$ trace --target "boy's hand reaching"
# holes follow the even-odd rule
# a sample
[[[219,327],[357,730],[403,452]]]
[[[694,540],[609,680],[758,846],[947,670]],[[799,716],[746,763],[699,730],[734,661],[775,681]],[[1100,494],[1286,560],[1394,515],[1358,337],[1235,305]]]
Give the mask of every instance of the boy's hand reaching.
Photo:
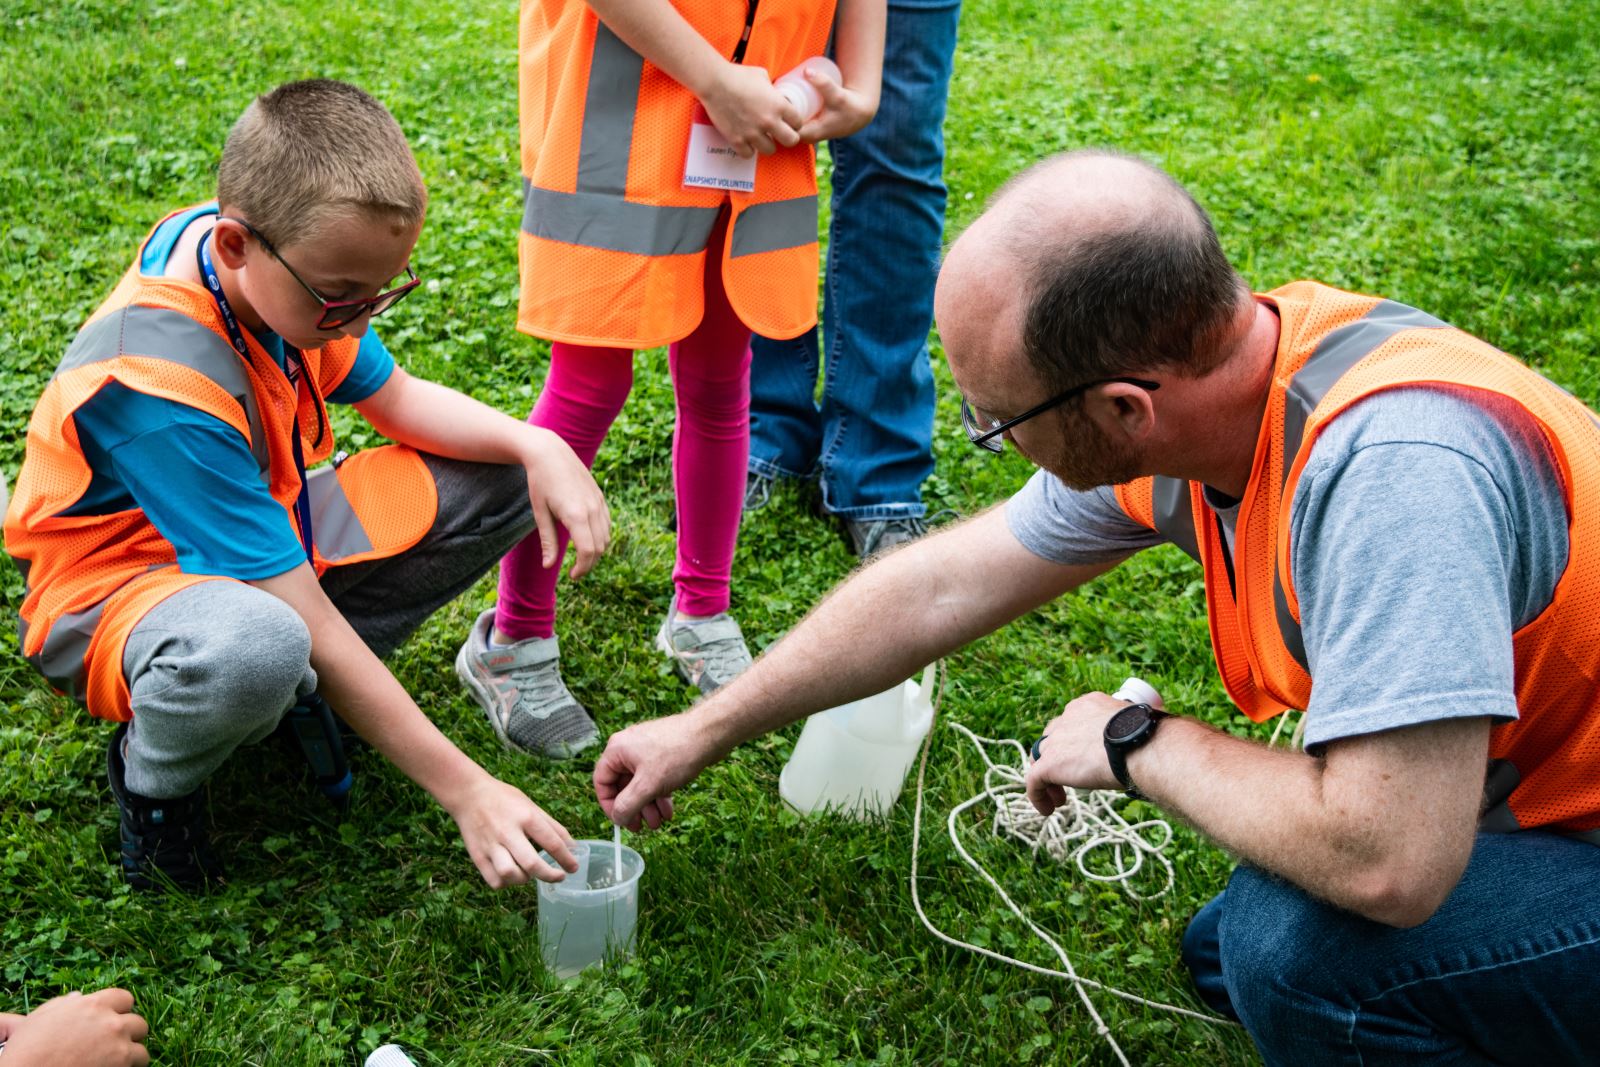
[[[715,127],[743,159],[755,154],[770,155],[780,147],[791,147],[800,142],[801,117],[791,103],[775,89],[764,69],[725,61],[701,98],[701,102]]]
[[[532,877],[548,882],[561,882],[564,873],[538,857],[537,848],[543,848],[569,873],[577,871],[578,864],[570,849],[573,839],[561,824],[552,818],[517,788],[485,774],[457,802],[447,808],[457,824],[473,862],[491,889],[525,883]]]
[[[820,71],[808,69],[803,73],[807,80],[820,94],[823,108],[801,127],[798,134],[800,142],[813,143],[848,136],[863,128],[871,122],[878,107],[877,93],[870,94],[841,84]]]
[[[542,547],[542,565],[546,568],[558,565],[557,523],[568,531],[576,554],[569,573],[574,580],[586,574],[609,544],[610,520],[608,506],[592,475],[566,443],[548,429],[532,428],[537,438],[524,459],[531,505]]]

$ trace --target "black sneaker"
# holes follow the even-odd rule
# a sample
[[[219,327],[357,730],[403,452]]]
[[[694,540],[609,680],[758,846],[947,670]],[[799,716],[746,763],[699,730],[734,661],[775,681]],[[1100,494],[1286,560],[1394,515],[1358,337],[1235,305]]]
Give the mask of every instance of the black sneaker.
[[[876,555],[890,551],[923,536],[928,528],[924,520],[918,517],[907,516],[889,519],[864,519],[842,518],[842,523],[857,557],[864,560]]]
[[[122,751],[128,724],[119,724],[109,745],[107,761],[110,787],[120,813],[120,838],[121,866],[124,879],[136,889],[145,890],[174,885],[183,890],[200,890],[208,882],[222,882],[224,870],[212,851],[205,822],[205,806],[201,790],[173,800],[149,798],[130,792],[125,783],[125,765]]]

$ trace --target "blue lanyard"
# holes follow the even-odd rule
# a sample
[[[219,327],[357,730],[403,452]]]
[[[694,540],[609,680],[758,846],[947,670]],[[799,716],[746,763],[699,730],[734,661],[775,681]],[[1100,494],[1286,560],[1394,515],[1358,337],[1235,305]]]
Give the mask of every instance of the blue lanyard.
[[[295,504],[300,537],[307,559],[315,567],[311,510],[298,417],[299,396],[302,368],[297,352],[291,355],[286,350],[284,372],[293,393],[292,452],[301,487]],[[208,232],[197,245],[197,260],[204,284],[216,303],[232,346],[247,363],[254,365],[241,328],[215,271],[208,248],[212,232]]]

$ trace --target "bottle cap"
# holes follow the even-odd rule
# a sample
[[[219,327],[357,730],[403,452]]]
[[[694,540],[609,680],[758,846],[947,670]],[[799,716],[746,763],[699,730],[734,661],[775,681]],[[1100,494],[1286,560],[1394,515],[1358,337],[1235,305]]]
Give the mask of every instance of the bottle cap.
[[[1155,688],[1137,677],[1130,677],[1119,687],[1114,696],[1136,703],[1147,704],[1158,709],[1164,709],[1161,695]]]

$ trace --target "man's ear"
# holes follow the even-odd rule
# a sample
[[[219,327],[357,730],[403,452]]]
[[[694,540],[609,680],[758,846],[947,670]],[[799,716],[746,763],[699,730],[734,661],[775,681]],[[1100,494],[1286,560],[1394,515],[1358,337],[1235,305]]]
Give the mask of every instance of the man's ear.
[[[1103,432],[1117,434],[1136,444],[1142,443],[1154,433],[1156,422],[1152,392],[1130,383],[1120,382],[1109,382],[1091,389],[1085,397],[1085,412]]]
[[[237,271],[244,266],[246,250],[252,238],[240,223],[227,217],[220,217],[216,223],[212,233],[212,253],[216,260],[231,270]]]

